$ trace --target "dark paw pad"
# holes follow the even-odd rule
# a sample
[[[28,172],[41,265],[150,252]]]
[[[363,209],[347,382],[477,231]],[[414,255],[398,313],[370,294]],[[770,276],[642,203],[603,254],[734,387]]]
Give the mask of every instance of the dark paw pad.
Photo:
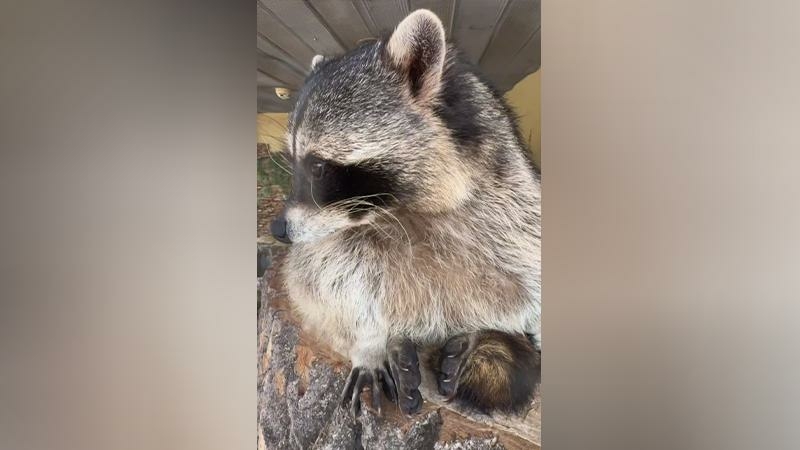
[[[437,386],[439,393],[449,399],[455,395],[458,387],[459,378],[463,369],[464,364],[469,354],[470,341],[467,336],[456,336],[447,341],[440,351],[439,364],[437,376]]]
[[[389,360],[389,368],[395,384],[396,390],[396,402],[403,413],[409,415],[416,413],[422,408],[422,397],[418,388],[421,382],[421,376],[418,357],[416,348],[412,342],[408,340],[398,340],[390,342],[388,350]]]

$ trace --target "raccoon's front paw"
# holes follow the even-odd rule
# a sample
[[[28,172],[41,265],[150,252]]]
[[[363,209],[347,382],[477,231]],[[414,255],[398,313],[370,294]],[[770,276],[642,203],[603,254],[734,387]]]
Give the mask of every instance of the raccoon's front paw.
[[[417,352],[415,345],[410,340],[404,339],[398,339],[390,342],[388,347],[389,363],[391,374],[396,386],[396,401],[400,409],[404,414],[409,415],[416,413],[420,410],[423,402],[421,394],[418,388],[421,382],[421,377]]]
[[[361,408],[360,394],[366,388],[371,391],[372,408],[378,416],[382,415],[380,386],[383,385],[385,393],[391,400],[395,400],[393,396],[396,389],[392,378],[385,368],[375,368],[353,367],[348,377],[341,395],[341,404],[344,408],[350,403],[350,411],[353,417],[356,417]]]
[[[441,350],[440,356],[438,361],[437,382],[437,386],[439,393],[448,399],[452,399],[455,395],[458,388],[459,379],[463,370],[464,363],[469,355],[470,341],[468,335],[462,335],[454,337],[447,341]]]

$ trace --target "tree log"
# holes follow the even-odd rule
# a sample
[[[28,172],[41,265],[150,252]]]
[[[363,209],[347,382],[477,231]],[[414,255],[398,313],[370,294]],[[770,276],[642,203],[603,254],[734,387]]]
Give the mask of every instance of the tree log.
[[[258,449],[452,449],[540,449],[541,400],[538,392],[529,412],[524,418],[499,415],[489,416],[461,411],[444,400],[433,387],[431,374],[424,370],[421,391],[425,400],[421,412],[408,418],[384,397],[382,406],[383,414],[379,417],[369,408],[368,391],[362,394],[362,412],[354,420],[346,409],[339,407],[339,396],[351,366],[347,360],[305,332],[292,312],[277,270],[280,260],[279,256],[260,280],[261,298],[258,317]]]

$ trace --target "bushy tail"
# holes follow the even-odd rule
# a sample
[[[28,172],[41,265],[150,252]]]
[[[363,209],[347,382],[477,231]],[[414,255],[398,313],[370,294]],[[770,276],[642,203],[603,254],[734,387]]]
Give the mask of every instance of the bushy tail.
[[[496,410],[519,413],[528,409],[541,376],[541,355],[529,338],[522,334],[512,334],[496,331],[484,331],[466,336],[458,336],[449,340],[438,354],[438,386],[441,393],[466,407],[489,413]]]

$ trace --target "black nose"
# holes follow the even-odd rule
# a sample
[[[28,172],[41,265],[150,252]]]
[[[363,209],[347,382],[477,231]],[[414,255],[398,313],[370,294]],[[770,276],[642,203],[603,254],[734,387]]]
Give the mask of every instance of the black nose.
[[[291,242],[288,236],[287,229],[287,223],[284,217],[282,215],[272,221],[270,225],[270,231],[273,237],[280,242],[290,244]]]

